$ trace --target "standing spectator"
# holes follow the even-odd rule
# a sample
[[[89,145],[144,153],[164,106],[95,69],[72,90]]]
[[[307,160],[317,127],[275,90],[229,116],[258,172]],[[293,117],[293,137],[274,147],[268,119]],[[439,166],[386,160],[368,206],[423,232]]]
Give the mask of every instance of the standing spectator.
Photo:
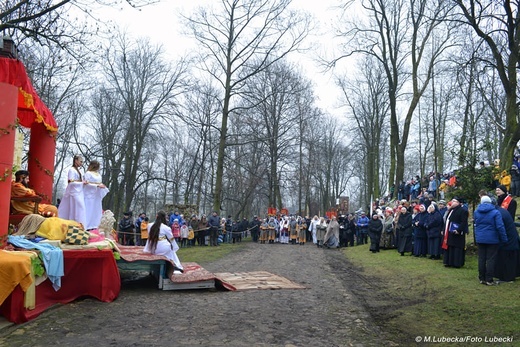
[[[247,238],[248,236],[248,229],[249,223],[246,217],[243,217],[243,218],[240,224],[240,230],[241,232],[239,236],[239,242],[243,241],[242,240],[242,237]]]
[[[179,221],[178,219],[174,219],[172,224],[171,227],[172,232],[173,236],[178,244],[180,244],[181,237],[181,233]]]
[[[396,227],[397,232],[399,236],[398,252],[403,256],[405,252],[413,252],[412,243],[412,215],[405,206],[403,206],[399,215]]]
[[[446,219],[442,244],[442,248],[444,251],[444,255],[443,262],[445,267],[452,267],[459,268],[463,266],[465,262],[465,255],[466,241],[465,236],[468,232],[468,210],[463,204],[464,200],[460,197],[454,197],[451,201]]]
[[[447,205],[445,200],[439,200],[438,203],[438,208],[439,212],[441,215],[443,219],[443,223],[445,221],[447,214],[447,209],[448,211]]]
[[[201,217],[199,224],[199,235],[198,240],[199,246],[205,246],[207,245],[206,241],[206,237],[208,234],[208,223],[205,215],[203,214]]]
[[[383,223],[383,231],[381,237],[380,247],[384,249],[389,249],[395,247],[395,239],[393,221],[394,223],[394,216],[392,208],[388,207],[385,210],[385,215]]]
[[[500,182],[499,180],[500,185],[501,185],[505,186],[507,191],[510,191],[511,183],[512,179],[510,174],[505,170],[504,169],[501,173],[500,178]]]
[[[503,185],[498,185],[495,190],[495,192],[497,196],[497,204],[508,211],[513,219],[514,221],[516,215],[517,203],[510,194],[506,194],[508,193],[507,187]]]
[[[174,220],[177,219],[179,224],[179,226],[185,223],[178,211],[175,211],[174,213],[170,215],[169,219],[169,223],[170,227],[172,225]]]
[[[136,241],[136,245],[140,245],[140,246],[145,244],[142,244],[141,235],[140,230],[141,232],[141,224],[144,219],[146,216],[146,215],[143,211],[138,217],[135,221]]]
[[[355,245],[355,241],[356,223],[355,217],[353,213],[350,213],[348,217],[348,221],[346,226],[347,230],[346,229],[347,242],[347,246],[353,247]]]
[[[476,242],[478,246],[478,267],[479,279],[481,284],[492,285],[496,284],[493,280],[498,249],[500,243],[507,244],[507,237],[503,221],[500,212],[496,210],[489,197],[485,195],[481,197],[481,203],[474,212],[474,229]]]
[[[123,212],[123,217],[120,221],[118,227],[119,234],[118,236],[120,244],[125,245],[135,245],[134,230],[134,224],[131,211]]]
[[[431,195],[435,198],[437,195],[438,181],[434,174],[431,177],[430,175],[428,186],[428,191],[429,195]]]
[[[399,201],[405,198],[405,186],[406,184],[404,180],[402,180],[399,185],[398,190],[397,200],[399,200]]]
[[[421,204],[419,207],[419,213],[415,216],[413,220],[414,232],[414,249],[413,254],[417,257],[426,257],[428,250],[428,243],[426,227],[428,214],[425,205]]]
[[[208,222],[210,230],[210,246],[218,246],[218,231],[220,223],[220,219],[216,211],[213,211],[212,215],[209,219]]]
[[[259,239],[260,228],[261,223],[257,216],[255,215],[253,218],[253,219],[249,225],[249,227],[251,231],[252,241],[256,243]]]
[[[228,216],[226,220],[226,225],[225,227],[226,231],[226,235],[227,243],[231,243],[232,239],[232,231],[233,221],[231,215],[228,215]]]
[[[191,247],[195,245],[195,236],[194,231],[192,226],[191,225],[187,228],[189,228],[188,237],[188,247]]]
[[[368,234],[370,238],[370,246],[369,250],[373,253],[379,252],[381,235],[383,230],[383,224],[381,220],[378,215],[379,214],[373,213],[372,218],[369,222],[368,227]]]
[[[140,224],[140,230],[141,242],[145,244],[148,238],[148,230],[149,218],[145,216],[143,220]]]
[[[180,226],[180,238],[181,240],[180,247],[183,248],[187,247],[188,242],[189,230],[188,226],[185,224]]]
[[[507,210],[499,206],[495,206],[501,215],[505,227],[507,238],[507,243],[501,244],[500,243],[497,255],[497,259],[495,269],[495,276],[499,279],[498,283],[505,282],[513,282],[517,276],[517,270],[519,258],[518,254],[519,250],[519,236],[514,222]]]
[[[427,236],[428,244],[428,253],[431,259],[435,260],[440,259],[441,242],[442,232],[442,227],[444,223],[443,218],[437,207],[432,203],[427,210],[428,214],[426,218],[425,224]]]
[[[365,212],[361,212],[361,216],[358,219],[356,226],[357,226],[356,237],[357,245],[365,244],[368,243],[368,226],[369,220]]]
[[[193,244],[194,246],[195,244],[196,239],[198,242],[199,230],[199,226],[200,222],[198,218],[195,214],[193,214],[189,222],[189,227],[191,227],[193,231],[194,235]]]
[[[512,167],[510,171],[512,180],[511,183],[511,194],[516,197],[520,196],[520,172],[517,166],[516,165],[512,165]]]
[[[68,182],[65,192],[58,208],[58,217],[63,219],[74,220],[80,223],[85,227],[86,225],[86,212],[84,196],[84,174],[82,169],[83,161],[84,161],[83,157],[79,155],[75,155],[73,158],[73,165],[68,170],[67,176]]]

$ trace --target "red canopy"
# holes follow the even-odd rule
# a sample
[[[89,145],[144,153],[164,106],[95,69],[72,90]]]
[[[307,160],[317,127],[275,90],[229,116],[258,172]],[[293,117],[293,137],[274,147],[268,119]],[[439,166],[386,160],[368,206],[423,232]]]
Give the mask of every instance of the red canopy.
[[[4,57],[0,57],[0,82],[6,83],[18,87],[18,111],[17,115],[19,124],[30,129],[35,122],[42,123],[49,132],[55,134],[58,129],[56,122],[51,112],[39,97],[33,87],[22,62],[15,59]]]

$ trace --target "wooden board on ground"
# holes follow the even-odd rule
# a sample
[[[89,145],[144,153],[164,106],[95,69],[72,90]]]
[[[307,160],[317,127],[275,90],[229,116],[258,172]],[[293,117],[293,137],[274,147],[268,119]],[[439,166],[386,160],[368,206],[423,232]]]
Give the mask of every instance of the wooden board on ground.
[[[173,274],[173,267],[168,267],[166,278],[160,279],[160,285],[163,290],[176,290],[199,289],[206,289],[215,288],[215,275],[203,268],[199,264],[187,262],[182,264],[184,268],[184,273],[180,274]]]
[[[283,277],[263,271],[255,271],[257,272],[237,273],[215,273],[218,282],[227,289],[232,291],[239,290],[264,289],[304,289],[307,287],[291,281]]]

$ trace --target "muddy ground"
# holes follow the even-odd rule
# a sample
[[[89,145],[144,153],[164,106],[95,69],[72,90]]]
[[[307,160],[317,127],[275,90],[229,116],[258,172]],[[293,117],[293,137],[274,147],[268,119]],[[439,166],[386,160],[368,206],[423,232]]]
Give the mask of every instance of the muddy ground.
[[[385,322],[392,314],[393,303],[383,300],[380,283],[354,268],[337,249],[319,249],[313,245],[256,244],[248,242],[243,249],[215,262],[200,265],[211,272],[235,272],[266,271],[279,275],[306,286],[306,289],[227,291],[220,289],[205,289],[178,291],[158,291],[156,282],[150,278],[123,282],[120,296],[110,304],[87,298],[65,305],[56,306],[32,321],[21,325],[14,325],[0,330],[0,347],[25,346],[269,346],[392,346],[413,344],[413,340],[385,327]]]

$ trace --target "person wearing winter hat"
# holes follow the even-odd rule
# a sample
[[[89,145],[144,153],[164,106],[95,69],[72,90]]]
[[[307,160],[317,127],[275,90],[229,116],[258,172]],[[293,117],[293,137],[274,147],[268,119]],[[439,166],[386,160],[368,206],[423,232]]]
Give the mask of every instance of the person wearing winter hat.
[[[498,185],[495,190],[495,192],[497,196],[497,205],[507,210],[511,215],[514,221],[515,218],[517,206],[517,202],[514,200],[510,194],[507,194],[508,191],[505,185]]]
[[[479,279],[481,284],[492,285],[496,284],[493,280],[498,249],[501,243],[507,243],[507,237],[505,228],[502,217],[500,213],[491,202],[490,196],[485,195],[481,197],[481,203],[474,212],[474,228],[475,238],[478,248],[478,267]]]
[[[465,262],[465,246],[466,248],[465,235],[469,232],[468,223],[468,212],[467,208],[463,206],[464,199],[460,197],[454,197],[450,202],[445,223],[444,234],[441,248],[444,250],[444,256],[443,260],[444,266],[459,268],[463,266]]]

